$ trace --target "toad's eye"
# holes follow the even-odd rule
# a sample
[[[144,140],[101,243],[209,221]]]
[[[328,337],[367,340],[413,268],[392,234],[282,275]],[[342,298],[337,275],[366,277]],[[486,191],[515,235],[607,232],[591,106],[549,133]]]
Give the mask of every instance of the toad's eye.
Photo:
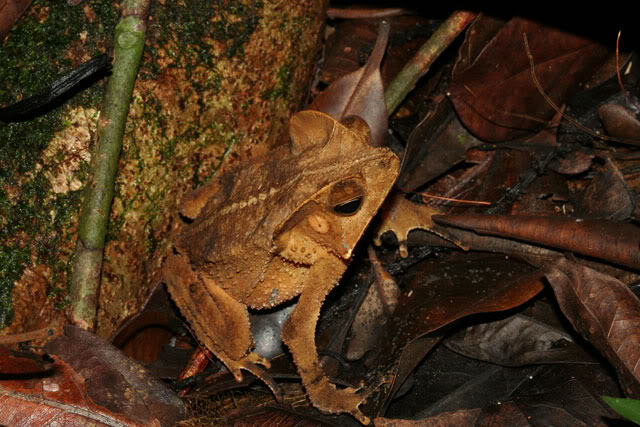
[[[346,216],[353,215],[358,212],[363,203],[364,197],[364,189],[360,180],[352,178],[334,184],[329,193],[329,206],[335,213]]]
[[[352,215],[356,213],[359,209],[362,203],[362,198],[360,197],[350,201],[333,206],[333,210],[337,213],[343,215]]]

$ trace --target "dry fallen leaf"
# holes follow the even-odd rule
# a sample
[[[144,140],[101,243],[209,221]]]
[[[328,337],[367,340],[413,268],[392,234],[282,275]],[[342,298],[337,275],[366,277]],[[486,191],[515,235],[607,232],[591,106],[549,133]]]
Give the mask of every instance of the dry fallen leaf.
[[[54,356],[52,365],[48,367],[40,367],[32,360],[18,357],[4,349],[0,349],[0,364],[2,371],[0,378],[0,425],[14,425],[44,426],[48,425],[81,426],[91,425],[100,426],[127,426],[140,425],[137,421],[125,415],[114,413],[95,402],[89,394],[83,377],[65,362]],[[113,389],[114,394],[118,394],[119,390]]]
[[[387,403],[385,399],[393,396],[419,362],[440,337],[430,333],[465,316],[473,314],[506,310],[526,302],[542,290],[541,273],[523,263],[505,259],[500,256],[467,254],[457,259],[449,260],[446,269],[442,269],[442,264],[437,264],[439,271],[434,273],[431,261],[426,263],[419,269],[413,269],[412,273],[416,278],[401,297],[396,312],[388,328],[379,338],[377,365],[387,375],[396,374],[394,385],[387,396],[376,395],[374,399],[376,407],[383,408]],[[475,265],[483,265],[482,269],[475,270]]]
[[[373,146],[384,146],[387,130],[387,116],[382,79],[380,72],[380,65],[385,52],[389,36],[389,24],[383,20],[380,25],[377,40],[367,64],[355,71],[334,81],[327,89],[314,100],[311,108],[325,113],[339,121],[349,116],[357,116],[365,120],[370,128]]]
[[[467,151],[482,143],[466,130],[456,115],[450,103],[443,96],[433,101],[437,103],[434,109],[414,128],[409,137],[396,187],[406,192],[410,192],[448,171],[456,165],[465,160]]]
[[[81,407],[93,412],[95,407],[101,408],[99,412],[104,413],[115,419],[123,418],[135,423],[144,424],[154,423],[170,426],[185,416],[182,401],[160,381],[154,378],[143,368],[110,344],[94,335],[77,327],[65,326],[65,336],[58,337],[49,343],[45,348],[49,354],[53,355],[63,368],[61,380],[79,384],[57,385],[60,393],[59,398],[63,403]]]
[[[555,293],[561,309],[574,327],[604,355],[614,367],[625,392],[628,396],[636,399],[640,397],[640,301],[627,286],[614,278],[565,259],[561,258],[549,267],[545,274]]]
[[[463,123],[479,138],[494,142],[511,140],[539,130],[543,123],[551,119],[555,112],[533,83],[529,61],[523,43],[523,34],[527,34],[531,51],[535,64],[536,75],[544,91],[557,105],[561,104],[587,81],[610,54],[608,49],[585,38],[524,19],[514,18],[497,31],[487,43],[483,39],[481,49],[469,45],[469,38],[460,50],[461,60],[454,70],[452,82],[449,89],[450,97]],[[477,20],[470,32],[483,25],[484,20]],[[470,52],[478,52],[476,57],[468,57]]]
[[[640,228],[632,224],[610,221],[548,216],[544,217],[519,215],[434,215],[433,220],[437,223],[472,230],[478,233],[518,239],[527,242],[532,242],[575,252],[611,261],[618,264],[636,268],[640,263]]]
[[[618,221],[623,221],[628,219],[636,206],[635,196],[633,192],[626,183],[623,175],[614,163],[608,158],[606,158],[604,168],[594,178],[584,191],[580,195],[576,203],[576,211],[583,212],[585,217],[611,220]]]
[[[506,366],[522,366],[531,364],[550,363],[596,363],[593,358],[588,356],[573,340],[566,332],[535,320],[527,316],[516,314],[505,319],[471,326],[448,338],[443,342],[448,348],[458,353],[478,360],[482,360]]]

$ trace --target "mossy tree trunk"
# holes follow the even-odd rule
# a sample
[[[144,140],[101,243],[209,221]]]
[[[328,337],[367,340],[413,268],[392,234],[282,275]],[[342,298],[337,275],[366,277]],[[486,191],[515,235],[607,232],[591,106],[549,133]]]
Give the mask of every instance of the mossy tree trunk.
[[[183,194],[212,178],[221,167],[263,154],[283,137],[289,115],[303,105],[317,51],[324,14],[325,0],[306,0],[290,2],[284,0],[215,2],[199,0],[180,2],[152,1],[144,54],[129,113],[107,237],[99,301],[98,334],[108,337],[121,320],[136,311],[144,300],[167,247],[167,237],[178,223],[177,206]],[[1,333],[19,332],[64,323],[78,212],[88,173],[91,148],[102,91],[102,81],[68,99],[42,116],[20,123],[0,124],[0,326],[9,325]],[[96,0],[76,6],[37,0],[0,47],[0,104],[6,105],[34,93],[60,73],[112,47],[111,36],[120,13],[111,1]]]

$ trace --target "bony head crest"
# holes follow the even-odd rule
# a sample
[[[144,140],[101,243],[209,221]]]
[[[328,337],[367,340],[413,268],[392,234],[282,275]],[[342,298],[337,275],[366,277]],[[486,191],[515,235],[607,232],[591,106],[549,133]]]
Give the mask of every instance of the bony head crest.
[[[318,111],[308,110],[304,110],[293,115],[289,123],[290,143],[290,147],[292,154],[297,155],[311,148],[325,145],[331,139],[336,125],[340,125],[338,121],[327,115]]]

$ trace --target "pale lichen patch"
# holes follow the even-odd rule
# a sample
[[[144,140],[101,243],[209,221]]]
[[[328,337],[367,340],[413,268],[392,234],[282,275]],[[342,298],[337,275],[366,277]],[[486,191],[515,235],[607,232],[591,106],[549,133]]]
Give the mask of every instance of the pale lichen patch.
[[[65,119],[66,127],[54,136],[47,147],[43,152],[42,161],[45,171],[45,175],[51,184],[53,192],[58,194],[81,189],[84,183],[77,173],[84,165],[89,163],[91,159],[90,149],[92,136],[95,130],[98,113],[96,109],[85,109],[81,107],[77,107],[70,110]]]

